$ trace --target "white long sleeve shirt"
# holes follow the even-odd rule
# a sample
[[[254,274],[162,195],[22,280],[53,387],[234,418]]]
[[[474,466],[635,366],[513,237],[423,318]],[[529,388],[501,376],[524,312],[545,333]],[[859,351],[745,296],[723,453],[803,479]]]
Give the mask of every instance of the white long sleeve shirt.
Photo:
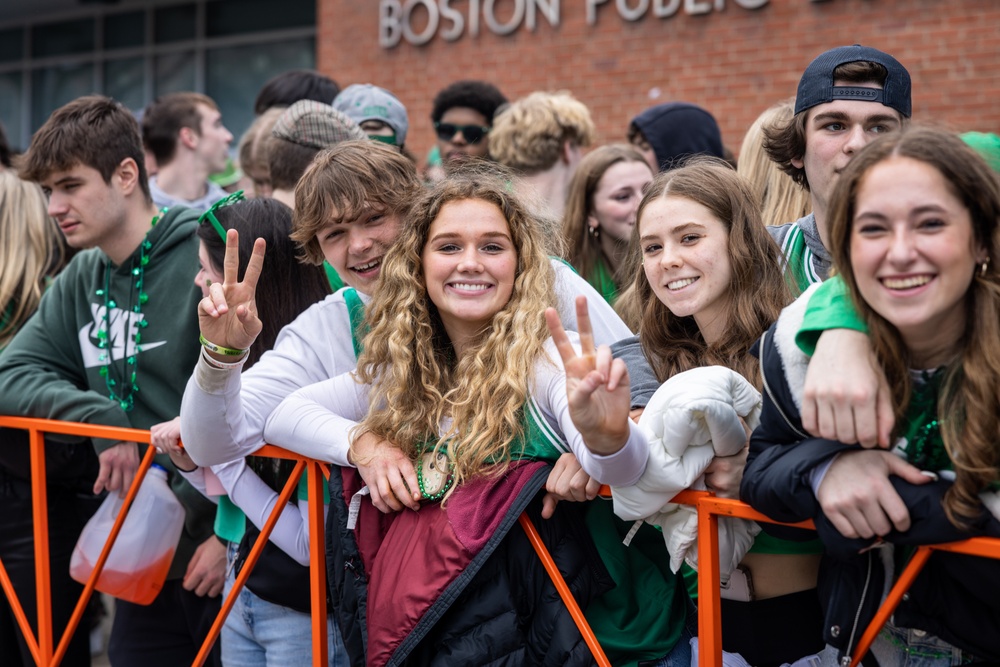
[[[324,460],[346,460],[351,430],[368,412],[370,386],[357,383],[352,374],[348,373],[298,390],[282,401],[267,420],[264,433],[268,442],[312,458]],[[612,455],[602,456],[591,453],[570,417],[564,369],[552,339],[545,344],[546,355],[536,362],[533,381],[530,390],[537,412],[559,439],[549,443],[557,450],[572,452],[589,475],[605,484],[628,485],[635,483],[644,472],[649,453],[647,440],[638,427],[629,420],[629,437],[623,448]]]
[[[264,444],[264,425],[267,418],[283,399],[297,389],[337,376],[354,369],[357,361],[352,342],[349,312],[342,293],[338,292],[309,308],[283,329],[272,350],[265,353],[252,368],[243,373],[238,365],[223,369],[213,368],[201,358],[186,386],[181,409],[181,431],[186,450],[198,465],[220,464],[250,455]],[[567,330],[576,330],[575,297],[581,294],[586,296],[596,344],[610,344],[632,334],[597,291],[560,260],[552,259],[555,275],[556,307]],[[340,465],[348,464],[345,458],[333,458],[332,449],[330,455],[316,458]]]

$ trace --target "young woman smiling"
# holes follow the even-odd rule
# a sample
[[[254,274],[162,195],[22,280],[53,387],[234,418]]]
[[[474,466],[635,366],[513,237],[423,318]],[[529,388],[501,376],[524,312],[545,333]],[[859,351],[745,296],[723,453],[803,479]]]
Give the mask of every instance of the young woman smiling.
[[[506,186],[510,175],[484,167],[444,180],[417,202],[402,228],[402,238],[387,252],[366,318],[357,371],[292,393],[269,418],[264,432],[268,441],[299,451],[321,443],[358,454],[354,445],[364,434],[374,434],[405,454],[416,465],[421,509],[382,516],[356,493],[363,485],[345,468],[342,491],[330,495],[345,498],[341,538],[345,567],[365,567],[364,582],[352,576],[335,580],[333,590],[366,599],[367,616],[347,604],[355,619],[344,631],[364,625],[369,665],[407,658],[418,663],[479,664],[513,654],[525,663],[591,664],[592,658],[517,530],[508,531],[524,508],[537,516],[541,504],[534,498],[547,476],[547,466],[572,453],[585,473],[602,482],[631,484],[643,471],[648,448],[636,426],[591,424],[586,437],[574,426],[574,415],[603,415],[611,404],[627,409],[629,388],[608,356],[577,355],[568,340],[558,352],[548,335],[543,313],[554,301],[552,268],[536,223]],[[657,567],[657,556],[665,554],[661,538],[644,534],[626,551],[620,540],[630,527],[614,520],[608,503],[561,506],[540,528],[554,534],[560,562],[567,564],[588,617],[613,664],[630,665],[651,659],[662,665],[688,664],[691,659],[684,628],[684,599],[676,578]],[[567,386],[578,387],[597,362],[609,381],[568,397]],[[585,316],[580,325],[584,352],[593,352],[593,338]],[[366,483],[390,489],[387,470]],[[660,547],[656,558],[645,555],[644,547]]]
[[[581,275],[603,295],[608,302],[613,304],[622,286],[617,272],[625,257],[644,189],[653,180],[653,174],[641,153],[626,144],[614,144],[594,149],[583,158],[570,184],[563,224],[563,230],[568,260]]]
[[[785,311],[764,345],[762,361],[771,394],[751,443],[751,454],[741,490],[746,501],[780,521],[813,518],[831,556],[823,567],[827,641],[848,656],[881,599],[882,592],[916,545],[952,541],[980,534],[1000,536],[1000,503],[995,490],[1000,474],[1000,419],[995,406],[1000,390],[1000,280],[993,263],[1000,249],[1000,186],[987,165],[955,136],[937,129],[911,128],[871,143],[843,171],[831,201],[831,251],[854,307],[869,332],[875,359],[888,379],[895,422],[890,451],[802,436],[800,415],[806,358],[793,342],[809,296]],[[881,665],[900,665],[918,655],[921,665],[951,665],[1000,659],[998,562],[939,552],[917,580],[872,648]],[[840,308],[842,318],[856,316]]]
[[[680,168],[658,175],[647,189],[638,210],[631,255],[634,296],[640,306],[638,338],[618,343],[612,349],[626,361],[632,381],[632,405],[645,407],[651,394],[665,382],[684,371],[716,365],[733,370],[760,391],[761,371],[750,349],[791,298],[781,272],[780,252],[760,220],[759,204],[745,180],[722,161],[701,157]],[[821,546],[815,540],[791,541],[774,538],[765,526],[732,576],[747,581],[745,594],[733,593],[723,600],[723,638],[725,650],[739,653],[753,665],[788,663],[822,649],[821,616],[815,589]],[[614,489],[618,514],[629,518],[643,518],[661,509],[653,479],[658,479],[652,456],[649,469],[640,484],[630,489]],[[704,471],[706,487],[723,496],[736,496],[746,449],[737,456],[714,458]]]

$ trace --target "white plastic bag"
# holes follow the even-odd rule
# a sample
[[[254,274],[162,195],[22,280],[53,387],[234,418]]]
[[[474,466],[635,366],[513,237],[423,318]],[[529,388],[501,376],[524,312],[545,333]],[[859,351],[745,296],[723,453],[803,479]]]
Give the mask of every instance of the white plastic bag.
[[[184,525],[185,510],[168,486],[166,469],[153,464],[140,487],[96,585],[96,589],[119,599],[142,605],[151,604],[163,586]],[[71,577],[81,583],[86,583],[107,540],[123,502],[118,493],[110,493],[83,530],[72,555],[70,569]]]

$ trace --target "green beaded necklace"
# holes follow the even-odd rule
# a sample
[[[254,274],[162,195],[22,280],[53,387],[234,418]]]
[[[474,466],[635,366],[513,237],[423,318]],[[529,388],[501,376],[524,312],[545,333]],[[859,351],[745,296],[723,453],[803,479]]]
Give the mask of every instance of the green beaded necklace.
[[[102,318],[102,327],[97,333],[98,347],[101,351],[98,360],[106,363],[99,369],[99,374],[104,378],[110,399],[117,402],[124,412],[130,412],[134,407],[135,394],[140,390],[137,383],[138,371],[138,356],[141,351],[141,335],[140,330],[148,326],[148,320],[138,317],[132,343],[132,355],[128,353],[128,340],[124,343],[122,368],[119,381],[111,376],[112,360],[109,352],[110,312],[119,305],[110,296],[111,263],[109,259],[105,267],[104,288],[96,290],[96,295],[104,299],[104,308]],[[140,251],[138,262],[133,258],[131,272],[136,281],[130,285],[129,310],[137,316],[141,316],[141,309],[148,301],[148,295],[144,290],[144,270],[149,261],[149,252],[152,246],[147,234],[140,245]],[[151,220],[151,229],[155,226],[168,209],[164,208]],[[128,326],[127,320],[123,326]]]
[[[944,368],[920,371],[914,379],[911,398],[904,417],[909,423],[906,452],[908,461],[923,470],[937,471],[952,469],[953,465],[944,446],[940,431],[941,422],[937,417],[937,402],[941,385],[945,375]]]

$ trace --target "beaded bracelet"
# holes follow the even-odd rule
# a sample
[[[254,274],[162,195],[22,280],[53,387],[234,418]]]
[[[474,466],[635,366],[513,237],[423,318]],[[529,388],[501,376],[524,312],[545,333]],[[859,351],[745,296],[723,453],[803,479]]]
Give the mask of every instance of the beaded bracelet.
[[[209,351],[218,354],[235,357],[245,354],[248,350],[246,349],[237,349],[220,346],[209,341],[201,334],[199,334],[199,340],[202,346]]]

